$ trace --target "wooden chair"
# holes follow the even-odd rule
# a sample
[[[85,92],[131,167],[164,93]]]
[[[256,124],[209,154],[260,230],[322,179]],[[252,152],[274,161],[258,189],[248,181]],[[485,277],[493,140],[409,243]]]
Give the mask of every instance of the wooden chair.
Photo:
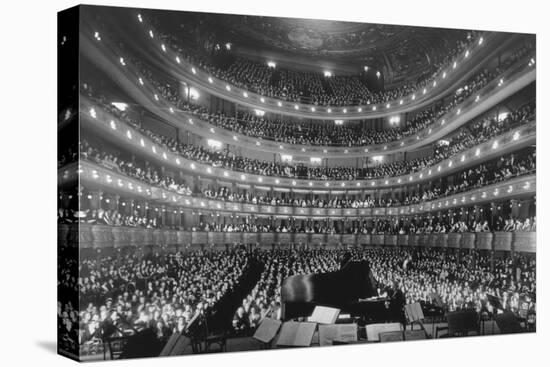
[[[201,353],[203,350],[202,345],[204,342],[204,352],[206,353],[210,352],[213,345],[217,345],[222,352],[226,352],[227,348],[227,335],[225,331],[221,331],[213,332],[209,329],[207,317],[203,317],[202,322],[202,327],[199,332],[200,334],[194,338],[193,337],[192,343],[193,353]]]

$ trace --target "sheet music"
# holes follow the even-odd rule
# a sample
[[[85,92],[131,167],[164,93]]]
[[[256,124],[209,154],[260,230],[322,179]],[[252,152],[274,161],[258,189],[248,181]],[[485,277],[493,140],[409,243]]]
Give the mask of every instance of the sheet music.
[[[336,308],[327,307],[323,306],[316,306],[312,314],[307,321],[314,322],[321,324],[334,324],[338,317],[340,310]]]
[[[316,327],[316,323],[302,322],[295,322],[291,321],[283,323],[279,337],[277,341],[277,346],[310,346]]]
[[[331,345],[333,341],[350,342],[354,342],[358,340],[357,331],[357,324],[333,324],[331,325],[319,325],[319,342],[320,346]]]
[[[256,330],[252,337],[262,342],[267,343],[271,342],[276,335],[282,323],[281,321],[271,318],[266,317],[261,323]]]

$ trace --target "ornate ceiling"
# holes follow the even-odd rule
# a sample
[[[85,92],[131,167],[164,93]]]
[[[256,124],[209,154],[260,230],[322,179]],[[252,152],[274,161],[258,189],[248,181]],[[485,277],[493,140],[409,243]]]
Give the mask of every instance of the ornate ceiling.
[[[200,28],[200,36],[232,43],[236,48],[243,47],[261,52],[279,53],[307,58],[314,64],[319,57],[337,62],[360,65],[367,65],[382,70],[391,70],[396,74],[428,66],[438,54],[454,47],[458,41],[466,39],[468,31],[462,30],[350,22],[323,20],[258,16],[156,11],[155,16],[160,24],[181,33],[183,29]]]

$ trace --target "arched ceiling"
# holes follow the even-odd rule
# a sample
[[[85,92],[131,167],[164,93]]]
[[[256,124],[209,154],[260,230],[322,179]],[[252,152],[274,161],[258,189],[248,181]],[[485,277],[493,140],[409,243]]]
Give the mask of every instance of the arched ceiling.
[[[367,66],[380,70],[387,74],[389,70],[395,76],[427,68],[433,61],[437,54],[446,53],[456,46],[457,42],[466,39],[469,31],[463,30],[408,26],[308,19],[203,13],[159,11],[151,11],[158,24],[174,35],[183,34],[193,31],[202,42],[225,44],[229,41],[237,52],[241,49],[252,50],[259,55],[279,55],[283,58],[300,58],[302,63],[322,67],[327,61],[336,64],[347,65],[357,71]]]

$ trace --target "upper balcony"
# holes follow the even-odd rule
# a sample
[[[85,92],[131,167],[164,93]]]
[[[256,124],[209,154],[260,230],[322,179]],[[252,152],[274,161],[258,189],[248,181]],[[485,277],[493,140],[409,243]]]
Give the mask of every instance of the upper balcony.
[[[129,60],[119,57],[120,51],[112,50],[83,36],[82,45],[84,53],[107,73],[111,79],[116,81],[131,97],[163,119],[176,126],[201,136],[228,144],[237,144],[252,150],[259,150],[276,154],[282,153],[309,158],[353,158],[410,151],[436,141],[531,83],[535,80],[536,75],[535,64],[526,59],[518,62],[485,86],[417,133],[391,142],[366,146],[344,147],[303,145],[280,143],[275,141],[248,136],[215,126],[189,111],[180,110],[172,103],[164,99],[155,87]]]
[[[217,78],[213,73],[194,64],[182,55],[171,49],[169,45],[163,43],[160,33],[154,29],[144,17],[136,13],[137,34],[118,34],[130,44],[134,44],[136,49],[143,51],[141,56],[162,70],[168,70],[177,79],[185,81],[211,94],[241,105],[284,115],[317,120],[332,120],[341,119],[348,120],[378,118],[408,112],[432,103],[443,95],[454,89],[489,60],[495,57],[518,39],[508,34],[489,32],[483,34],[471,45],[458,55],[456,59],[434,77],[429,84],[395,100],[360,105],[338,106],[322,106],[285,100],[281,98],[275,98],[262,95],[251,90],[238,87],[224,80]]]

